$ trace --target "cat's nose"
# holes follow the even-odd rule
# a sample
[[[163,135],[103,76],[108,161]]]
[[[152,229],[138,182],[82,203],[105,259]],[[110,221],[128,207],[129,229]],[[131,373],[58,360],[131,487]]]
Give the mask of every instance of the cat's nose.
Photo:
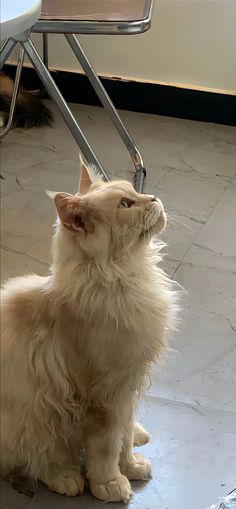
[[[160,210],[163,210],[163,205],[160,199],[153,195],[149,195],[150,202],[157,204],[159,206]]]

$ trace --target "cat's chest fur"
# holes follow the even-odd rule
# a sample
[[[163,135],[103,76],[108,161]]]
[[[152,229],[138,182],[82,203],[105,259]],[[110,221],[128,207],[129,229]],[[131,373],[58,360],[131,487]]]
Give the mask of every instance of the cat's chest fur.
[[[60,338],[64,353],[71,368],[76,384],[85,395],[98,387],[101,395],[101,387],[105,388],[104,393],[111,387],[124,383],[128,384],[134,390],[151,362],[155,360],[164,344],[164,329],[166,322],[166,311],[165,295],[161,293],[161,289],[157,291],[155,285],[141,284],[138,278],[132,284],[118,280],[113,283],[93,284],[82,286],[77,293],[72,306],[62,309],[59,315],[59,323],[56,329],[60,331]]]

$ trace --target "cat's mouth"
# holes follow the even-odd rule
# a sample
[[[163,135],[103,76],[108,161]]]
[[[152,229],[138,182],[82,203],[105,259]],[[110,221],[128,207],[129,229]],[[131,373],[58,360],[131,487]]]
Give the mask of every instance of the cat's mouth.
[[[146,220],[140,236],[143,237],[155,235],[159,234],[165,227],[166,225],[166,215],[163,209],[163,207],[160,212],[157,214],[158,213],[153,214]]]

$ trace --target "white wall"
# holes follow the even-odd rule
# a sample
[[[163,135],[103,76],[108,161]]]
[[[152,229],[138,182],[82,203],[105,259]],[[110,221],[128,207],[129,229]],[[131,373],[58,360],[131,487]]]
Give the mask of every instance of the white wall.
[[[173,84],[224,92],[236,93],[236,0],[154,0],[154,10],[151,30],[145,34],[134,36],[79,36],[80,40],[98,73],[105,76],[114,76],[130,79]],[[57,69],[61,69],[79,72],[79,67],[64,37],[55,35],[50,37],[50,67]]]

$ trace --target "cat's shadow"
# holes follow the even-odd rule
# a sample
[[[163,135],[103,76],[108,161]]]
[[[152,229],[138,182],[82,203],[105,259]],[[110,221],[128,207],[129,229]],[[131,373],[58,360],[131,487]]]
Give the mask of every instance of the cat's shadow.
[[[37,492],[40,487],[47,491],[47,487],[41,482],[37,482],[25,477],[15,474],[13,474],[6,480],[10,483],[11,487],[19,493],[27,496],[32,498]],[[89,505],[104,505],[104,503],[97,500],[93,498],[89,490],[88,485],[85,488],[84,495],[76,497],[77,502],[85,503],[85,500],[89,502]],[[146,482],[134,481],[132,484],[132,488],[134,492],[134,496],[139,493],[145,488]],[[132,498],[127,504],[119,503],[114,503],[115,509],[121,507],[124,509],[129,507],[132,502]],[[109,504],[109,508],[112,509],[113,504]],[[53,494],[56,496],[64,496]]]
[[[27,496],[32,498],[35,494],[37,491],[39,487],[39,482],[33,480],[29,478],[21,476],[16,473],[12,473],[6,480],[11,486],[11,487],[19,493]]]

